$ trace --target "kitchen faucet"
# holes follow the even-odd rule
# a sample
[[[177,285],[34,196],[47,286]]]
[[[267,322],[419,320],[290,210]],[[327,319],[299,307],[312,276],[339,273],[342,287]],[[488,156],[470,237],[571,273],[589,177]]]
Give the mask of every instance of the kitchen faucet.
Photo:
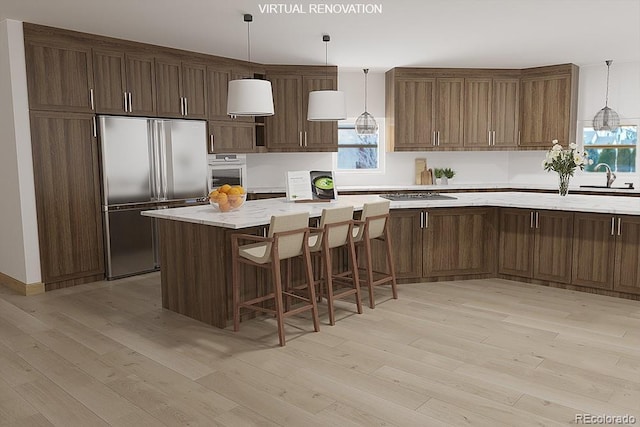
[[[606,169],[606,180],[607,178],[606,187],[610,188],[612,184],[615,180],[616,176],[612,171],[609,165],[605,163],[599,163],[594,167],[594,171],[596,171],[600,166],[604,166]]]

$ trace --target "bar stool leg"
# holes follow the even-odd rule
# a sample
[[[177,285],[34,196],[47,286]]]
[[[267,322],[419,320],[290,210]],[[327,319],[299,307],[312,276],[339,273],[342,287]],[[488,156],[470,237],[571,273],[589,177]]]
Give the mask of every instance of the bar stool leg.
[[[308,288],[308,292],[309,300],[312,305],[312,309],[311,307],[313,322],[315,331],[318,332],[320,328],[319,325],[319,319],[318,312],[315,289],[314,277],[312,269],[311,256],[307,245],[303,250],[304,257],[304,261],[306,272]],[[308,235],[305,235],[305,240],[308,239]]]
[[[283,308],[282,285],[282,277],[280,264],[280,260],[272,260],[273,282],[275,298],[275,302],[276,318],[278,330],[278,334],[280,346],[285,346],[284,321]]]
[[[364,239],[365,255],[365,259],[367,276],[367,280],[369,299],[369,304],[370,308],[375,309],[374,284],[373,286],[374,280],[371,250],[371,241],[369,238],[368,233],[365,233]]]
[[[326,293],[327,299],[329,318],[329,322],[331,326],[335,325],[334,299],[333,292],[333,277],[331,254],[331,249],[326,249],[326,251],[323,251],[322,255],[324,259],[324,264],[323,268],[325,276]]]
[[[357,310],[358,314],[362,314],[362,306],[361,299],[360,282],[355,247],[353,240],[349,238],[348,246],[349,250],[349,261],[351,264],[351,272],[354,285],[356,292],[355,296],[356,300]],[[351,235],[351,230],[349,230],[349,234]]]
[[[389,270],[391,277],[391,285],[392,289],[393,299],[398,299],[398,295],[397,291],[395,269],[392,254],[391,240],[388,225],[385,228],[385,240],[387,251],[387,262]]]

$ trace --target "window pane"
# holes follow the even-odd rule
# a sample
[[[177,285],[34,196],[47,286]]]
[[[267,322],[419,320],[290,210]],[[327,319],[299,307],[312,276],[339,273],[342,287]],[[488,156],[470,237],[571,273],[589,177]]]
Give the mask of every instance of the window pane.
[[[378,134],[370,135],[365,135],[361,136],[356,133],[353,127],[345,127],[341,128],[338,128],[338,145],[378,145]]]
[[[613,172],[635,172],[636,148],[589,148],[587,147],[585,151],[593,161],[593,165],[586,165],[585,171],[594,172],[596,164],[603,163],[608,164]],[[596,172],[602,172],[605,168],[599,168]]]
[[[377,147],[367,148],[362,147],[360,148],[338,148],[338,169],[374,169],[378,168],[378,151]]]
[[[585,147],[589,145],[637,145],[637,126],[628,126],[620,126],[615,132],[605,131],[594,131],[592,127],[585,127],[583,130],[583,139]]]

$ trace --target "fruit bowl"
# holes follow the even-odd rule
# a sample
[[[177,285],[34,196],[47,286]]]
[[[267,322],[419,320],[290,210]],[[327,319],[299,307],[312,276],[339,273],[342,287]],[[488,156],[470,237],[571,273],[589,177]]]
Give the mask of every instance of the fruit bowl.
[[[220,212],[227,212],[239,209],[243,205],[246,200],[246,193],[241,186],[231,186],[226,184],[209,192],[209,203]]]

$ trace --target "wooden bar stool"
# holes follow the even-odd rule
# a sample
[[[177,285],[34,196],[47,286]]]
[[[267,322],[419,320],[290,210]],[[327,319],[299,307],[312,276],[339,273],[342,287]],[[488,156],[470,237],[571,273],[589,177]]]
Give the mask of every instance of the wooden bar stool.
[[[374,286],[382,285],[387,283],[391,284],[393,298],[398,299],[396,283],[396,277],[392,254],[391,241],[389,231],[389,201],[380,201],[382,202],[368,203],[364,204],[362,214],[360,221],[356,221],[353,231],[353,239],[356,246],[361,246],[364,250],[363,258],[364,266],[365,276],[363,282],[368,288],[370,308],[375,309]],[[386,272],[374,271],[372,258],[371,241],[375,239],[384,241],[386,265]]]
[[[359,278],[352,233],[353,225],[353,206],[343,207],[323,210],[319,226],[311,236],[309,242],[311,254],[321,256],[322,274],[319,282],[321,296],[326,296],[327,300],[330,325],[335,325],[335,319],[334,300],[343,299],[354,295],[358,314],[362,313]],[[334,274],[332,256],[333,250],[341,247],[346,247],[348,253],[347,270]],[[336,290],[335,286],[340,286]]]
[[[234,318],[234,332],[239,330],[241,308],[245,308],[274,315],[277,321],[279,342],[281,346],[285,346],[284,323],[285,318],[311,309],[315,332],[319,331],[319,324],[314,283],[308,242],[310,230],[308,226],[309,218],[308,213],[295,214],[278,216],[272,216],[267,237],[263,237],[244,234],[232,234],[232,279]],[[272,270],[273,292],[245,301],[241,301],[241,286],[239,278],[239,263],[248,264],[257,267]],[[281,268],[281,261],[300,256],[303,258],[307,283],[307,298],[288,291],[283,291]],[[285,311],[283,303],[283,295],[303,304],[298,304]],[[273,299],[275,303],[275,309],[265,308],[262,303]],[[255,242],[250,244],[240,245],[240,240]]]

